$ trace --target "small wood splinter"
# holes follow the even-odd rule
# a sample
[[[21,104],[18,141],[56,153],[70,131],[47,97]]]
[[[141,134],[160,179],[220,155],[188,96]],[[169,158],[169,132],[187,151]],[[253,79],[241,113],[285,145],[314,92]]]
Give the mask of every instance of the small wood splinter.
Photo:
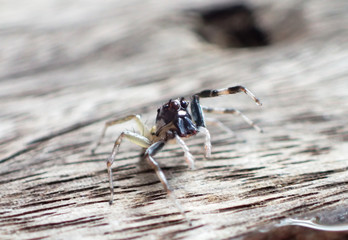
[[[206,127],[203,112],[222,113],[222,114],[229,113],[235,114],[241,116],[250,126],[254,127],[257,131],[262,132],[262,129],[238,110],[230,108],[225,109],[221,108],[213,108],[201,106],[199,100],[201,98],[207,98],[243,92],[255,101],[257,105],[261,105],[260,100],[255,97],[248,89],[242,86],[235,86],[233,87],[215,90],[205,90],[195,94],[191,98],[191,103],[182,97],[174,100],[170,100],[157,110],[156,124],[150,129],[143,123],[139,115],[130,115],[123,118],[113,120],[106,122],[101,135],[96,145],[92,150],[92,155],[100,144],[108,127],[134,119],[138,126],[141,134],[128,131],[123,131],[116,140],[111,153],[107,161],[107,166],[110,189],[111,194],[109,203],[112,204],[113,200],[114,190],[113,192],[112,166],[123,138],[125,138],[145,149],[144,158],[147,162],[154,170],[166,191],[168,196],[173,202],[180,212],[191,226],[191,221],[187,218],[185,213],[176,199],[172,191],[164,174],[159,165],[153,157],[157,152],[161,150],[168,141],[175,139],[184,152],[186,161],[193,170],[194,168],[194,159],[187,146],[182,138],[187,138],[196,135],[199,131],[205,135],[205,157],[211,157],[211,151],[210,133]],[[191,108],[191,115],[188,109],[189,103]]]

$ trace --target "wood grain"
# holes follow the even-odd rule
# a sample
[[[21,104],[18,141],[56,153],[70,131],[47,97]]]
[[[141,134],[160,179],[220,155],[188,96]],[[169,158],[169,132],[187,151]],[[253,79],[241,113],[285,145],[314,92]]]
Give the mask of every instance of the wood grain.
[[[337,209],[346,211],[348,195],[348,129],[347,125],[348,111],[348,51],[346,1],[286,1],[277,4],[270,1],[256,1],[253,6],[261,26],[267,30],[273,40],[269,46],[260,48],[237,48],[223,49],[203,41],[194,31],[195,25],[200,23],[198,17],[187,14],[187,10],[212,7],[216,1],[142,1],[64,2],[52,0],[23,4],[19,1],[3,2],[0,11],[0,110],[0,193],[0,239],[74,239],[78,238],[119,239],[227,239],[247,236],[251,232],[272,226],[289,217],[305,217]],[[263,135],[256,132],[238,117],[229,115],[212,115],[233,130],[233,135],[213,125],[209,126],[212,137],[212,157],[204,160],[203,135],[185,140],[196,160],[196,170],[189,170],[178,145],[167,145],[162,152],[156,155],[180,203],[193,224],[189,226],[165,193],[153,170],[139,162],[140,148],[124,141],[114,166],[115,198],[114,206],[108,206],[109,193],[105,161],[117,136],[123,130],[136,128],[132,122],[111,128],[96,155],[91,155],[90,150],[97,140],[106,120],[134,113],[141,114],[149,125],[153,125],[157,107],[170,98],[189,95],[208,88],[220,88],[241,84],[245,86],[264,102],[261,109],[243,94],[203,100],[206,106],[234,107],[240,110],[264,129]]]

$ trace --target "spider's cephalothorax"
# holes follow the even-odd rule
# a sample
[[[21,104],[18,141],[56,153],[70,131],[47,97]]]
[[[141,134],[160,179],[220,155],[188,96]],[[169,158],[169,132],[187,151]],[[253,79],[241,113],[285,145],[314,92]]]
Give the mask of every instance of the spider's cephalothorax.
[[[197,128],[193,121],[191,116],[189,113],[187,108],[189,103],[183,98],[171,100],[167,103],[157,110],[156,125],[156,132],[155,134],[159,139],[168,140],[174,139],[177,134],[180,137],[188,137],[197,134]]]
[[[155,171],[169,196],[172,192],[166,178],[158,164],[153,157],[169,140],[176,140],[184,152],[185,158],[190,167],[194,169],[194,159],[182,138],[190,137],[200,132],[205,135],[205,156],[209,157],[211,152],[210,135],[205,122],[203,112],[212,113],[229,113],[241,116],[246,122],[260,132],[263,131],[248,118],[236,109],[230,108],[211,108],[200,105],[199,99],[244,92],[250,97],[259,105],[261,105],[260,101],[247,89],[241,85],[227,88],[214,90],[205,90],[193,95],[191,99],[190,114],[188,108],[189,102],[182,98],[171,100],[158,109],[155,126],[150,129],[142,122],[139,115],[131,115],[118,119],[107,121],[101,135],[95,147],[92,151],[92,154],[100,144],[108,127],[113,125],[122,123],[134,119],[139,127],[140,133],[128,131],[123,131],[116,140],[111,153],[107,161],[107,165],[109,180],[111,194],[110,201],[112,205],[113,197],[113,193],[112,166],[123,138],[125,138],[145,149],[144,158],[147,162]],[[211,121],[217,123],[221,126],[223,124],[216,120]]]

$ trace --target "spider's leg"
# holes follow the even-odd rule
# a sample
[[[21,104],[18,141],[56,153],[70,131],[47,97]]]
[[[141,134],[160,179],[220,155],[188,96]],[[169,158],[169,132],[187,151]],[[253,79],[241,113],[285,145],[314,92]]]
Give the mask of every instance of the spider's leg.
[[[103,138],[104,138],[107,128],[114,125],[119,124],[135,119],[136,122],[142,135],[146,136],[147,138],[150,134],[149,130],[147,127],[142,121],[139,115],[131,115],[118,119],[111,120],[106,122],[104,126],[103,130],[100,136],[98,141],[93,149],[91,151],[93,155],[95,151],[98,148],[101,143]]]
[[[206,121],[207,125],[214,125],[219,127],[225,131],[230,134],[235,135],[235,133],[227,126],[219,120],[215,118],[206,118]]]
[[[151,144],[150,140],[143,136],[133,132],[125,131],[120,134],[120,135],[115,142],[114,145],[112,152],[107,161],[107,167],[109,180],[110,190],[111,194],[109,203],[112,204],[114,191],[112,176],[112,169],[111,167],[114,161],[120,145],[124,137],[128,139],[132,142],[144,148],[148,148]]]
[[[202,108],[199,101],[199,96],[195,95],[192,96],[191,107],[191,111],[192,117],[197,127],[206,127]]]
[[[162,149],[165,144],[165,142],[163,141],[153,143],[150,147],[149,146],[145,152],[144,158],[146,159],[148,163],[154,170],[169,196],[172,192],[172,190],[169,185],[165,176],[158,163],[154,160],[153,156],[159,151]]]
[[[199,97],[204,98],[214,97],[224,95],[233,94],[241,92],[243,92],[253,99],[256,103],[258,105],[262,105],[259,99],[255,97],[253,93],[246,88],[242,86],[235,86],[233,87],[225,88],[221,89],[209,90],[205,90],[195,94],[196,95]]]
[[[256,130],[261,133],[264,131],[250,119],[241,112],[239,110],[232,108],[213,108],[209,107],[201,106],[204,112],[211,113],[228,114],[234,114],[239,116],[243,118],[246,123],[247,123],[251,126]]]
[[[180,212],[184,217],[186,219],[190,226],[192,225],[191,221],[187,217],[181,206],[177,200],[173,192],[173,191],[169,185],[165,176],[158,163],[154,160],[153,156],[159,151],[162,149],[166,142],[162,141],[161,141],[153,143],[146,151],[145,154],[145,158],[148,162],[150,166],[154,169],[164,188],[166,191],[168,196],[173,202]]]
[[[210,156],[211,158],[211,141],[210,134],[208,129],[204,127],[199,127],[198,130],[205,135],[205,157],[209,158]]]
[[[203,133],[205,136],[205,155],[206,157],[210,157],[211,155],[211,149],[210,134],[206,126],[205,122],[202,108],[199,102],[199,98],[197,95],[193,95],[192,98],[191,105],[191,109],[192,117],[198,128],[198,131]]]
[[[189,148],[188,147],[182,139],[183,138],[180,138],[176,133],[175,137],[177,142],[184,151],[184,153],[186,161],[192,170],[193,168],[194,170],[194,159],[193,155],[189,152]]]

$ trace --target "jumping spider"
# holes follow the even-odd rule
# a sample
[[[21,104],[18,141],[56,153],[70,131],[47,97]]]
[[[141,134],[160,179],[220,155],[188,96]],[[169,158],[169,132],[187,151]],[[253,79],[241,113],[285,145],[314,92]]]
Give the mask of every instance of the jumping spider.
[[[118,124],[134,119],[139,127],[141,134],[136,133],[129,131],[123,131],[116,140],[112,151],[107,161],[107,167],[111,194],[109,203],[112,204],[114,191],[113,188],[112,171],[111,167],[114,161],[120,145],[123,138],[127,138],[132,142],[144,148],[144,158],[155,171],[163,186],[169,196],[171,195],[172,191],[163,172],[158,164],[153,157],[158,151],[160,151],[167,142],[175,139],[183,150],[187,162],[192,169],[194,168],[194,159],[182,138],[193,136],[200,132],[205,135],[205,156],[209,158],[211,151],[210,134],[206,127],[204,118],[203,111],[210,113],[227,113],[240,115],[246,122],[260,132],[263,131],[248,118],[236,109],[230,108],[211,108],[200,105],[199,98],[206,98],[243,92],[253,99],[258,106],[262,103],[246,88],[242,86],[236,86],[227,88],[215,90],[205,90],[195,94],[191,98],[191,116],[188,110],[189,102],[182,97],[174,100],[170,100],[157,110],[156,124],[150,129],[143,123],[139,115],[131,115],[118,119],[113,120],[106,122],[101,135],[96,145],[92,150],[93,154],[101,142],[109,125],[110,126]]]

